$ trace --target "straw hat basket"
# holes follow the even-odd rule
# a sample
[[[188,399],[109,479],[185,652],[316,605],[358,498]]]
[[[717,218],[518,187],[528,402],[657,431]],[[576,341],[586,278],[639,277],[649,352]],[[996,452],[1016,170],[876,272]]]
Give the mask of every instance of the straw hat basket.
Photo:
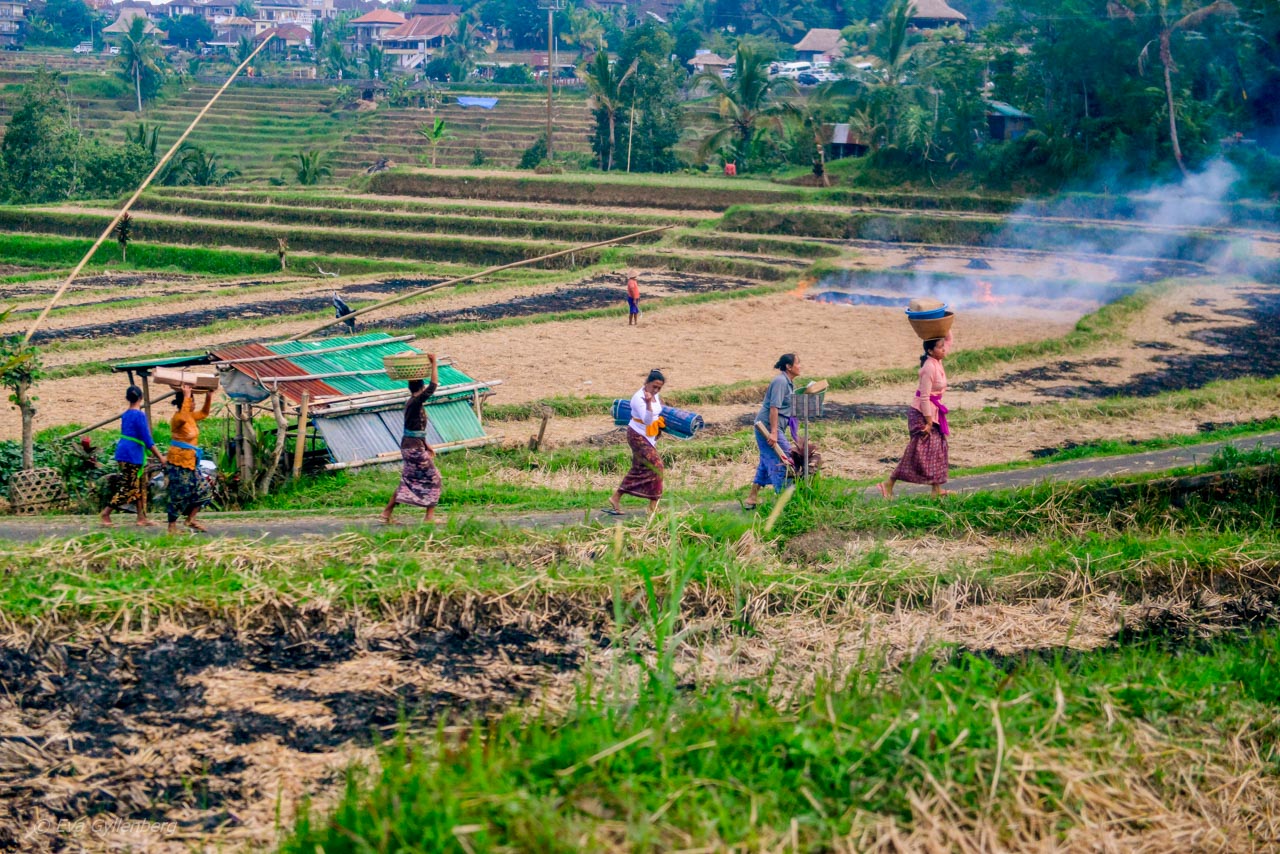
[[[383,357],[384,370],[391,379],[403,381],[428,379],[431,374],[431,365],[429,357],[425,354],[408,351],[402,353],[392,354]]]
[[[955,316],[954,312],[947,311],[942,317],[931,319],[908,318],[914,331],[921,340],[928,340],[945,337],[951,329]]]

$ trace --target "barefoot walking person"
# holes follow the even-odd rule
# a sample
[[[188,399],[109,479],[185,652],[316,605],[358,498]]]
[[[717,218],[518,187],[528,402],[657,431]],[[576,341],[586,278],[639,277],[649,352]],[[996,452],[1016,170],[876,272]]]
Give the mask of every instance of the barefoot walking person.
[[[620,501],[623,494],[635,496],[649,501],[649,514],[655,513],[663,490],[664,465],[656,450],[656,442],[665,424],[661,414],[663,405],[659,394],[665,383],[665,377],[659,369],[653,369],[649,373],[643,386],[631,399],[631,419],[628,424],[627,437],[632,453],[632,461],[630,469],[615,492],[611,495],[606,513],[615,516],[622,515]]]
[[[753,430],[759,453],[759,463],[744,507],[750,511],[759,504],[759,491],[762,486],[772,486],[776,493],[781,492],[785,482],[791,456],[791,445],[787,435],[787,428],[793,420],[794,380],[801,374],[797,357],[793,352],[781,356],[774,366],[778,373],[770,383],[756,421],[764,425],[764,433],[758,427]]]
[[[909,442],[897,467],[887,480],[877,485],[883,497],[892,498],[895,485],[900,481],[930,485],[934,496],[950,495],[942,486],[948,481],[948,443],[949,429],[946,417],[948,410],[942,403],[941,398],[947,387],[947,379],[943,364],[952,344],[952,336],[949,331],[945,338],[937,338],[924,341],[919,374],[919,384],[908,413]]]
[[[439,502],[442,488],[442,478],[434,463],[435,452],[427,442],[427,417],[425,411],[425,404],[438,387],[438,368],[435,354],[427,354],[431,369],[431,381],[425,385],[421,380],[409,380],[408,385],[410,396],[405,408],[403,434],[400,446],[403,463],[402,476],[398,487],[381,515],[382,522],[393,525],[392,514],[398,503],[425,508],[424,523],[435,523],[435,509]]]
[[[168,480],[168,504],[167,508],[168,534],[176,533],[178,517],[186,516],[186,526],[192,531],[203,532],[207,529],[195,521],[202,502],[200,494],[197,468],[199,463],[199,432],[198,423],[208,417],[211,408],[212,392],[206,391],[202,409],[194,412],[192,384],[182,384],[175,398],[176,411],[170,421],[171,439],[166,459],[166,473]]]
[[[626,285],[626,296],[628,307],[628,325],[638,325],[639,309],[638,303],[640,295],[639,285],[635,274],[629,272]]]
[[[150,452],[162,466],[165,460],[154,443],[146,416],[141,407],[143,392],[139,387],[131,385],[126,391],[126,399],[129,405],[121,417],[121,437],[116,446],[114,458],[119,469],[119,482],[100,514],[101,524],[106,527],[112,527],[111,512],[131,503],[136,507],[136,525],[141,526],[155,525],[146,516],[147,485],[143,476],[146,452]]]

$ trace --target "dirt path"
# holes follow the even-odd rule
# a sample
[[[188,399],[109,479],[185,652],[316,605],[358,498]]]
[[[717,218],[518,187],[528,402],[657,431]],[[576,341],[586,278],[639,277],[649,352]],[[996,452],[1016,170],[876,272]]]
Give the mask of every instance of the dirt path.
[[[1280,432],[1159,451],[1080,460],[958,478],[949,481],[948,488],[962,493],[1015,488],[1046,481],[1070,481],[1162,471],[1203,462],[1228,445],[1241,450],[1280,448]],[[230,513],[205,513],[201,518],[208,523],[212,536],[290,540],[325,538],[352,531],[386,531],[377,517],[378,507],[356,512]],[[92,516],[50,516],[30,518],[0,516],[0,540],[32,542],[49,538],[66,538],[102,531]],[[596,510],[553,511],[512,514],[472,514],[457,510],[447,515],[511,527],[537,529],[611,520]],[[902,483],[899,488],[904,495],[927,492],[929,488]],[[158,537],[164,531],[163,525],[143,530]],[[736,504],[718,503],[711,507],[722,510],[735,508]],[[401,520],[416,519],[416,513],[401,514]],[[873,487],[863,494],[873,498],[878,494]],[[641,519],[643,512],[638,510],[628,516]],[[136,531],[123,522],[121,528]]]

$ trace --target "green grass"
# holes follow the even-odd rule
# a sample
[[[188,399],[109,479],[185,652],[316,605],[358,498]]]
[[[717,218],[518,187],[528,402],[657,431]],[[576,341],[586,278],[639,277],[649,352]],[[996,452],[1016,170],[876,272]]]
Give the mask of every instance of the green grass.
[[[925,812],[948,830],[938,841],[1016,847],[1028,837],[1055,840],[1091,821],[1081,800],[1139,788],[1157,804],[1203,804],[1209,779],[1227,762],[1215,748],[1222,733],[1235,732],[1264,757],[1275,756],[1280,633],[1268,631],[1199,644],[1146,641],[1099,652],[1006,660],[964,652],[940,664],[922,655],[895,675],[880,668],[872,651],[861,672],[837,673],[784,702],[771,697],[768,682],[725,683],[675,697],[641,688],[637,702],[619,706],[585,694],[564,717],[515,713],[484,724],[417,738],[403,737],[385,748],[375,774],[350,773],[344,796],[328,818],[309,810],[300,816],[282,852],[359,852],[393,847],[416,851],[530,850],[547,851],[669,850],[674,848],[827,850],[858,847],[884,834],[886,825],[928,836]],[[1161,808],[1150,807],[1144,819],[1117,819],[1115,830],[1122,834],[1162,826]],[[1218,826],[1214,810],[1199,814],[1205,828]],[[1245,802],[1256,803],[1265,787],[1250,787]]]

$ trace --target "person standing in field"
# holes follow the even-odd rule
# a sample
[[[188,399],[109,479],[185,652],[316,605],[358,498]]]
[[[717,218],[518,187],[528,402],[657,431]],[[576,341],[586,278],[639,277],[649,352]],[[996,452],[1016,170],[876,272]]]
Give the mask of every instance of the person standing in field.
[[[629,273],[627,278],[626,287],[626,298],[628,306],[628,325],[638,325],[640,292],[637,278],[634,273]]]
[[[791,458],[791,446],[786,429],[794,423],[794,380],[799,376],[800,370],[796,354],[789,353],[781,356],[773,367],[779,372],[771,381],[756,419],[755,438],[759,454],[758,466],[744,508],[750,510],[758,506],[760,487],[771,486],[776,493],[781,492],[786,480]]]
[[[949,452],[948,445],[949,429],[946,416],[948,412],[941,399],[947,388],[947,379],[943,363],[953,343],[952,335],[949,331],[945,338],[930,339],[923,342],[923,354],[920,359],[919,383],[908,412],[909,442],[899,463],[888,479],[877,485],[883,498],[892,499],[895,485],[900,481],[930,485],[935,497],[953,494],[942,487],[948,481]]]
[[[427,442],[427,417],[425,411],[426,402],[436,391],[438,384],[438,368],[435,354],[427,354],[431,370],[431,381],[425,385],[422,380],[409,380],[408,385],[410,396],[405,408],[403,434],[400,446],[403,463],[402,475],[399,485],[380,516],[384,524],[394,524],[392,516],[397,503],[425,508],[424,523],[436,522],[434,513],[441,497],[442,477],[434,464],[435,452]]]
[[[136,525],[141,526],[151,526],[155,524],[147,518],[146,509],[147,486],[143,475],[146,452],[150,452],[162,466],[165,460],[154,443],[146,416],[141,407],[143,392],[139,387],[131,385],[126,391],[127,410],[121,415],[121,437],[116,446],[114,457],[119,470],[119,482],[100,514],[101,524],[105,527],[112,527],[111,516],[112,511],[133,503],[136,513]]]
[[[663,490],[664,465],[656,450],[656,442],[665,424],[661,414],[663,406],[659,393],[665,384],[665,376],[659,369],[653,369],[648,373],[644,386],[631,398],[631,419],[626,430],[628,443],[632,452],[631,467],[619,486],[610,497],[605,513],[612,516],[621,516],[620,499],[625,494],[649,500],[649,515],[656,513]]]
[[[166,459],[166,473],[168,480],[168,499],[167,514],[169,535],[177,532],[177,521],[180,516],[186,516],[186,525],[191,531],[206,532],[206,528],[196,522],[196,516],[202,504],[197,469],[199,462],[199,432],[198,423],[208,417],[211,409],[212,391],[206,391],[202,410],[193,411],[193,385],[183,384],[177,393],[175,403],[177,410],[170,421],[171,439]]]

